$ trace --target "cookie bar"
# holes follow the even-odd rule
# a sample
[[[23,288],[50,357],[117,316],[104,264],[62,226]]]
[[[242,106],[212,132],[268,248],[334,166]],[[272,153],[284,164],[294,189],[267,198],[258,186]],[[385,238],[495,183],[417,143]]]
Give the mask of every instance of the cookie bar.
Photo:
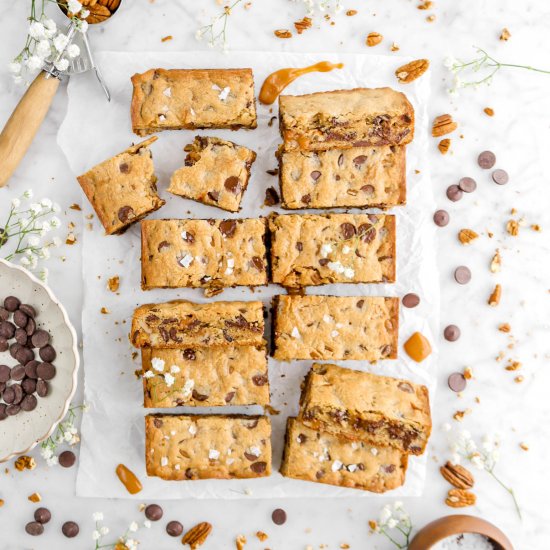
[[[333,149],[325,151],[279,151],[279,178],[283,208],[290,209],[347,207],[361,208],[366,207],[388,208],[404,204],[406,200],[406,155],[404,146],[382,146],[380,147],[355,147],[348,149]]]
[[[144,73],[132,75],[133,93],[131,107],[132,128],[135,133],[141,136],[164,130],[215,128],[234,129],[245,128],[252,129],[257,127],[253,74],[251,69],[231,69],[167,70],[158,68],[149,70]]]
[[[107,234],[119,234],[123,232],[131,225],[163,206],[166,202],[158,197],[156,185],[157,179],[154,173],[154,168],[151,151],[148,146],[155,141],[157,137],[152,137],[101,163],[77,178],[79,183],[95,211]]]
[[[381,359],[396,359],[398,343],[398,298],[358,296],[353,297],[302,295],[279,295],[274,297],[273,306],[274,358],[283,361],[298,359],[314,359],[318,360],[339,359],[353,359],[374,362]]]
[[[212,137],[205,137],[197,136],[192,144],[185,147],[186,154],[185,165],[172,175],[168,192],[209,205],[215,206],[231,212],[239,212],[241,201],[249,182],[251,165],[256,158],[256,153],[248,148],[236,144],[232,142]]]
[[[288,418],[283,461],[280,471],[283,476],[303,480],[381,493],[400,487],[404,483],[408,459],[408,455],[390,447],[376,447],[362,441],[347,441],[325,432],[320,432],[306,426],[296,418]]]
[[[236,301],[230,302],[222,301],[200,304],[182,300],[177,300],[159,304],[146,304],[139,307],[134,311],[130,336],[130,340],[135,347],[175,348],[240,345],[264,346],[264,318],[262,301]]]
[[[271,239],[271,263],[272,281],[289,288],[336,283],[362,283],[395,282],[396,262],[396,238],[395,215],[339,214],[311,215],[296,215],[274,215],[269,218],[269,226]]]
[[[312,429],[324,431],[353,440],[362,440],[377,446],[390,446],[402,452],[418,455],[424,452],[431,430],[431,421],[428,388],[405,380],[375,375],[331,365],[314,364],[307,376],[301,398],[300,420]]]
[[[412,141],[414,132],[414,109],[404,94],[389,88],[357,88],[353,89],[321,92],[298,96],[283,95],[279,97],[280,130],[285,150],[295,150],[314,151],[335,148],[393,145],[404,145]]]
[[[272,453],[271,448],[271,426],[269,418],[262,416],[183,415],[147,415],[145,419],[145,458],[147,475],[169,480],[219,479],[267,477],[271,474]]]
[[[198,220],[192,219],[174,220],[146,220],[141,225],[141,274],[142,288],[146,290],[156,288],[202,287],[209,290],[212,295],[225,287],[240,285],[254,286],[267,284],[266,253],[265,241],[266,223],[265,219]]]
[[[143,385],[144,389],[144,406],[148,408],[166,408],[180,406],[198,406],[202,407],[236,405],[269,405],[269,383],[267,371],[266,347],[228,345],[211,347],[175,349],[142,348]]]

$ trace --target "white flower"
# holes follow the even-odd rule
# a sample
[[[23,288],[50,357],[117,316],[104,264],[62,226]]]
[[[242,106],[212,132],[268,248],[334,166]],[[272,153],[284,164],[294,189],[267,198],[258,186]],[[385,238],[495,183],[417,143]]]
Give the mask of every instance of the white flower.
[[[151,361],[151,362],[153,369],[159,372],[163,372],[164,370],[165,365],[165,361],[159,358],[154,357]]]
[[[398,522],[396,519],[392,518],[391,517],[388,521],[387,526],[391,529],[395,528],[398,524]]]
[[[90,15],[90,11],[86,9],[82,9],[80,12],[80,18],[85,19]]]
[[[44,198],[40,200],[40,205],[43,207],[47,209],[51,209],[53,203],[52,203],[51,199],[48,198]]]
[[[396,501],[394,504],[394,510],[402,510],[403,508],[403,502],[401,501]]]
[[[51,45],[48,39],[42,39],[38,44],[36,49],[36,53],[40,58],[44,59],[50,56],[51,52]]]
[[[96,522],[103,521],[104,517],[103,513],[101,512],[95,512],[92,516],[93,520]]]
[[[45,267],[41,269],[38,275],[39,279],[44,282],[47,282],[49,272],[48,268],[45,268]],[[36,267],[34,264],[33,267]]]
[[[42,259],[49,259],[51,255],[50,252],[49,248],[45,247],[42,247],[38,252],[39,257]]]
[[[44,459],[48,459],[52,457],[53,456],[53,452],[51,448],[49,447],[43,447],[40,452],[41,455]]]
[[[31,236],[28,240],[28,244],[34,247],[38,246],[40,244],[40,240],[39,237],[35,236]]]
[[[143,525],[144,527],[149,529],[149,527],[150,529],[152,524],[150,520],[144,520]]]
[[[67,5],[69,13],[70,12],[74,14],[76,14],[81,11],[82,7],[82,5],[80,1],[76,0],[68,0]]]
[[[21,203],[20,199],[16,198],[13,198],[11,202],[11,204],[13,208],[17,208],[19,207]]]
[[[30,261],[27,257],[23,256],[20,260],[19,264],[25,267],[26,267],[30,265]]]
[[[45,31],[44,25],[42,23],[35,21],[34,21],[30,24],[29,31],[29,35],[33,38],[37,40],[44,38],[46,36]]]
[[[62,244],[62,242],[60,238],[58,237],[54,237],[52,240],[51,245],[57,248],[59,248]]]
[[[60,212],[61,208],[59,204],[57,203],[53,203],[52,210],[52,211],[56,213]]]
[[[43,235],[51,231],[51,229],[52,229],[50,224],[48,221],[44,221],[41,225],[41,235]]]
[[[106,535],[109,533],[109,528],[105,526],[104,526],[100,528],[100,531],[101,535],[105,536]]]
[[[55,67],[60,71],[65,71],[67,70],[69,66],[69,62],[66,58],[62,58],[54,63]]]
[[[218,96],[221,101],[225,101],[228,97],[230,92],[230,87],[224,87],[219,94],[219,96]]]
[[[135,550],[137,549],[138,541],[131,539],[127,538],[124,544],[128,549],[129,550]]]
[[[479,469],[484,469],[484,462],[481,456],[479,455],[475,455],[470,458],[470,459],[473,465]]]
[[[40,213],[42,209],[41,205],[37,203],[32,203],[29,208],[32,214],[36,215]]]
[[[84,412],[89,412],[91,407],[90,407],[89,403],[83,403],[82,410]]]
[[[148,370],[150,371],[146,371],[143,375],[143,379],[144,378],[146,379],[154,377],[156,375],[152,372],[154,371]]]
[[[20,62],[16,61],[14,61],[8,64],[8,71],[13,74],[18,75],[21,71],[22,67]]]
[[[139,527],[137,523],[137,522],[134,521],[129,525],[128,530],[131,532],[135,532],[137,531]]]
[[[328,243],[324,243],[321,247],[320,251],[323,258],[325,258],[329,255],[328,254],[332,252],[332,246]]]
[[[53,40],[53,44],[55,48],[58,52],[63,52],[66,47],[69,41],[69,40],[66,34],[60,33]]]
[[[86,33],[88,29],[88,22],[83,20],[78,23],[78,30],[82,33]]]
[[[47,38],[51,38],[57,31],[57,27],[56,22],[51,19],[47,19],[47,18],[43,20],[43,24],[45,31],[44,31]]]
[[[92,539],[96,541],[100,539],[101,535],[99,531],[98,530],[94,530],[92,534]]]
[[[42,68],[43,64],[43,59],[36,55],[33,55],[27,59],[25,63],[27,68],[31,71],[36,71]]]
[[[12,78],[13,82],[16,84],[21,84],[23,82],[23,78],[22,77],[18,75],[14,75]]]
[[[204,30],[202,29],[198,29],[195,34],[195,36],[196,40],[201,41],[203,37],[204,33]]]
[[[74,44],[70,44],[67,49],[67,53],[70,58],[76,58],[79,54],[80,56],[80,49],[78,45]]]
[[[170,387],[174,384],[175,380],[174,376],[173,375],[169,373],[165,373],[164,375],[164,379],[167,386]]]
[[[180,368],[176,365],[172,365],[170,368],[170,372],[173,374],[180,372]]]
[[[392,516],[392,512],[390,507],[391,506],[387,505],[382,508],[382,509],[380,513],[379,520],[379,524],[381,525],[385,525]]]
[[[30,199],[33,198],[34,194],[32,189],[28,189],[24,191],[22,195],[22,198],[26,199]]]
[[[220,454],[221,453],[217,450],[215,449],[211,449],[209,450],[209,454],[208,456],[210,460],[216,460],[219,458]]]
[[[46,460],[48,466],[50,467],[54,466],[58,464],[58,457],[56,456],[52,456]]]
[[[50,218],[49,222],[53,228],[55,228],[60,227],[61,223],[60,219],[58,217],[54,216]]]

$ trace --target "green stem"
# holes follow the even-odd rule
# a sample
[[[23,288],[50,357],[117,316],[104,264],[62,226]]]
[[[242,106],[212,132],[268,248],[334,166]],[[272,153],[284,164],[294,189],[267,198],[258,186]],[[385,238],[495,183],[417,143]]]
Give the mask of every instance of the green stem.
[[[381,529],[381,534],[382,534],[388,538],[397,548],[402,549],[406,548],[406,546],[404,546],[399,543],[390,536],[388,532],[384,529]]]
[[[520,519],[521,520],[522,520],[522,516],[518,501],[517,500],[514,492],[513,489],[507,486],[495,475],[493,469],[489,470],[488,469],[488,473],[496,480],[498,484],[506,490],[511,496],[513,500],[516,511]]]

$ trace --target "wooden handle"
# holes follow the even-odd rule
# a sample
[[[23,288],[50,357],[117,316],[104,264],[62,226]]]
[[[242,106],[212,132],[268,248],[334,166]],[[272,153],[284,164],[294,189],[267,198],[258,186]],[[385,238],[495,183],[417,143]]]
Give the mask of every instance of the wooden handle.
[[[11,115],[0,135],[0,188],[5,185],[17,167],[24,156],[47,113],[59,86],[60,79],[53,77],[46,78],[47,72],[41,72],[33,81]]]

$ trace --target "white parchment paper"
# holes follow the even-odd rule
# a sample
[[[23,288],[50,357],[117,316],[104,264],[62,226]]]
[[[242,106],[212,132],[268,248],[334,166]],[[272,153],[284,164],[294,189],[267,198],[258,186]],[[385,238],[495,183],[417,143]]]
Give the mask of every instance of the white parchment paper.
[[[427,149],[428,123],[426,109],[429,96],[429,75],[402,87],[395,82],[394,69],[409,59],[359,54],[302,54],[258,52],[209,52],[153,53],[102,52],[96,56],[113,96],[108,104],[92,74],[71,78],[68,90],[70,106],[57,138],[76,176],[140,140],[131,131],[129,109],[132,90],[130,76],[154,67],[173,68],[218,68],[253,67],[257,94],[265,77],[276,68],[307,65],[323,60],[345,63],[344,69],[325,73],[313,73],[296,80],[285,92],[295,94],[344,88],[390,86],[404,90],[416,110],[416,137],[407,150],[408,176],[407,207],[396,208],[398,244],[397,284],[390,285],[331,285],[308,288],[309,294],[402,296],[408,292],[418,293],[422,303],[415,309],[400,308],[400,359],[371,365],[356,361],[342,361],[338,364],[426,384],[434,392],[437,355],[435,347],[439,307],[438,277],[435,259],[432,215],[435,207],[427,167],[422,163]],[[258,480],[206,480],[171,482],[146,476],[144,464],[144,415],[156,411],[143,409],[142,385],[133,372],[141,368],[139,356],[129,343],[127,336],[134,308],[140,304],[181,298],[205,302],[201,289],[140,290],[140,245],[139,226],[135,226],[122,236],[106,236],[97,218],[88,219],[93,210],[83,195],[83,275],[85,291],[82,318],[84,346],[85,398],[92,408],[83,418],[81,451],[76,491],[78,496],[99,497],[130,497],[115,475],[116,464],[124,463],[143,481],[143,491],[134,497],[141,500],[171,498],[363,497],[374,497],[372,493],[283,478],[277,471],[282,455],[286,417],[297,413],[300,384],[312,361],[281,363],[268,359],[273,407],[281,412],[271,417],[273,426],[273,475]],[[202,218],[259,217],[275,210],[263,206],[266,187],[277,186],[277,179],[265,172],[276,167],[275,151],[280,141],[277,122],[267,125],[278,109],[258,105],[258,127],[255,131],[163,132],[152,147],[160,194],[168,203],[153,217]],[[239,215],[175,197],[165,192],[171,173],[184,163],[183,146],[192,141],[195,134],[214,135],[251,147],[258,155]],[[391,494],[416,497],[423,491],[427,455],[411,457],[405,485]],[[434,353],[420,365],[407,358],[401,344],[418,329],[434,344]],[[227,289],[213,300],[262,300],[268,308],[271,297],[285,291],[275,284],[252,292],[249,288]],[[260,407],[224,407],[215,411],[261,413]],[[120,290],[115,294],[106,289],[108,277],[120,276]],[[164,412],[208,412],[213,409],[179,408]],[[99,312],[105,306],[110,314]]]

